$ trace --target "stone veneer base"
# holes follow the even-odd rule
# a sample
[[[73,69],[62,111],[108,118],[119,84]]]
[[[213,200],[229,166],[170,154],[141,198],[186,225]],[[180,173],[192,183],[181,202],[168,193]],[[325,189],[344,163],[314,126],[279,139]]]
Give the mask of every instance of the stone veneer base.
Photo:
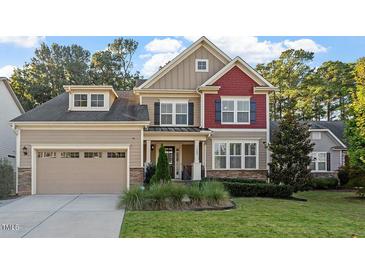
[[[210,178],[236,178],[249,179],[253,179],[266,180],[267,178],[267,170],[207,170],[207,177]]]

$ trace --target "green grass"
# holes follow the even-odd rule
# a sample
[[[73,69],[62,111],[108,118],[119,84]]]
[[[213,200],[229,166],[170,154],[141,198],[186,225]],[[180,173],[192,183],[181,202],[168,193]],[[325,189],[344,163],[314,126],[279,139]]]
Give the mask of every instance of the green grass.
[[[224,211],[204,211],[200,212],[186,211],[127,211],[125,216],[120,235],[122,237],[365,237],[365,200],[356,199],[355,193],[347,192],[312,191],[299,193],[294,196],[308,199],[308,202],[263,198],[238,198],[234,199],[237,205],[236,209]]]

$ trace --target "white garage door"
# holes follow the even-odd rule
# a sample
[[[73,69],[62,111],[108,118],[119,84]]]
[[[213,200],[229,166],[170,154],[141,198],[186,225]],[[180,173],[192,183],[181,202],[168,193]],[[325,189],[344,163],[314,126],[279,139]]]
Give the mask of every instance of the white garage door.
[[[37,150],[36,177],[36,194],[64,194],[87,193],[120,193],[127,188],[127,152],[122,150],[117,151],[113,150],[109,151],[103,150],[87,150],[83,151],[77,150]]]

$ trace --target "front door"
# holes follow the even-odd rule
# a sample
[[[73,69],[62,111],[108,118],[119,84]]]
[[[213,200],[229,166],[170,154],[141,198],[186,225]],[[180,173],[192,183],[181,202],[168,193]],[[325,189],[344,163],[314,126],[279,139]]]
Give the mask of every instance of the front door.
[[[175,147],[173,146],[166,146],[165,149],[167,155],[169,167],[170,173],[171,178],[174,179],[175,177]]]

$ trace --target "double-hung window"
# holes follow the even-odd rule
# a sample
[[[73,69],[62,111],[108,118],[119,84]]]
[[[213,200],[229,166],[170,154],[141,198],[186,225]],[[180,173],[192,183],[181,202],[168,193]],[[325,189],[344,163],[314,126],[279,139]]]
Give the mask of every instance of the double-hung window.
[[[91,94],[91,107],[104,107],[104,94]]]
[[[312,152],[310,155],[312,160],[310,165],[310,169],[314,171],[326,171],[327,169],[327,152]]]
[[[86,94],[74,94],[74,107],[87,107],[88,95]]]
[[[258,169],[258,141],[231,141],[221,141],[214,142],[213,152],[214,162],[214,169]]]
[[[238,98],[236,99],[222,99],[221,102],[221,109],[222,115],[221,120],[223,124],[246,124],[250,122],[250,102],[249,98]]]
[[[188,103],[186,102],[162,102],[160,105],[160,125],[165,126],[184,126],[188,125]]]

